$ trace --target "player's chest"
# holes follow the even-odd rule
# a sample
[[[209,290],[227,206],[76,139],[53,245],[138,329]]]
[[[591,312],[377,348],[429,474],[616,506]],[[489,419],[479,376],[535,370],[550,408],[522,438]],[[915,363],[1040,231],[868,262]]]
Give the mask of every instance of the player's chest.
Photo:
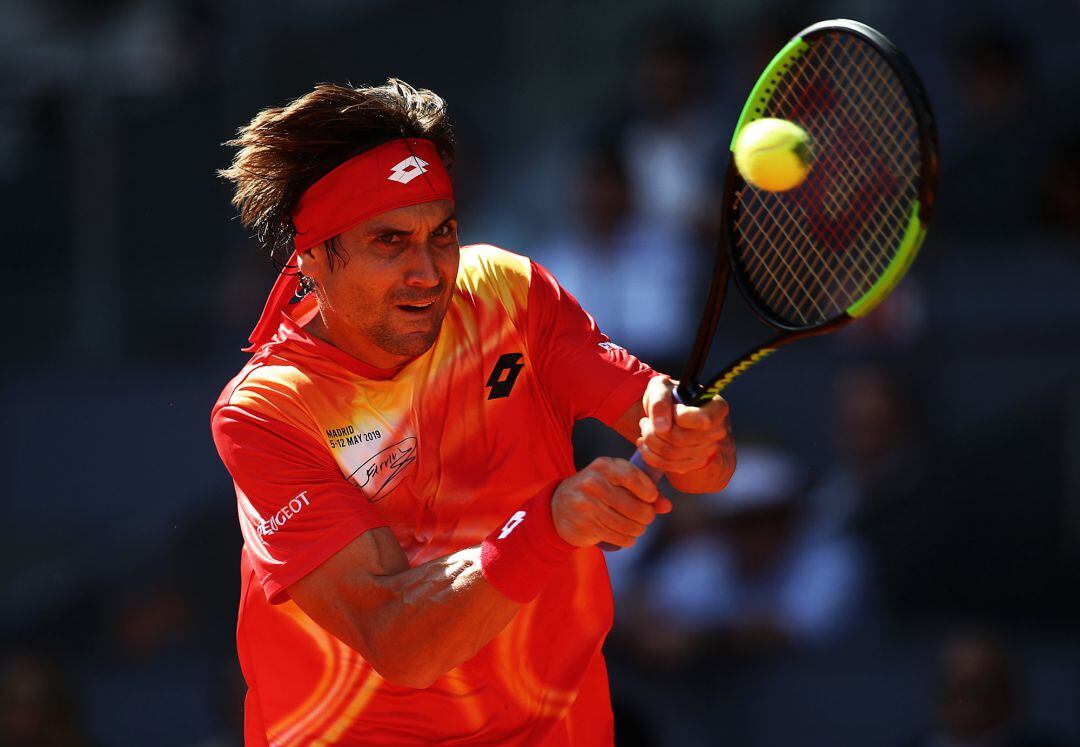
[[[563,429],[551,410],[526,348],[511,336],[496,343],[479,342],[450,351],[440,351],[395,382],[373,382],[357,389],[350,400],[340,402],[319,425],[326,445],[345,478],[358,490],[357,498],[376,505],[393,526],[410,527],[422,534],[436,536],[449,527],[459,528],[462,521],[475,523],[478,531],[505,512],[508,499],[520,501],[521,493],[566,467],[570,441],[553,450],[550,442],[559,440]]]

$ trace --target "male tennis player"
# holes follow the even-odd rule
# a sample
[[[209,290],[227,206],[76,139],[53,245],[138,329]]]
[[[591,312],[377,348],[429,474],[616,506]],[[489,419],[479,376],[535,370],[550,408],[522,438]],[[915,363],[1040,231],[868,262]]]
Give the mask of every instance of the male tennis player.
[[[610,625],[613,607],[600,542],[628,547],[670,504],[643,473],[621,459],[600,459],[575,474],[570,438],[574,420],[595,416],[626,436],[683,491],[721,490],[733,471],[734,453],[723,400],[699,409],[672,407],[670,382],[612,343],[544,269],[519,256],[488,245],[459,248],[451,182],[452,136],[441,98],[392,79],[386,86],[356,89],[322,84],[284,108],[266,109],[239,133],[236,158],[223,175],[233,182],[241,217],[273,251],[288,247],[291,268],[280,275],[251,339],[252,358],[215,404],[211,422],[217,448],[235,483],[244,540],[237,646],[248,689],[245,723],[247,745],[378,744],[598,745],[612,742],[612,720],[601,644]]]

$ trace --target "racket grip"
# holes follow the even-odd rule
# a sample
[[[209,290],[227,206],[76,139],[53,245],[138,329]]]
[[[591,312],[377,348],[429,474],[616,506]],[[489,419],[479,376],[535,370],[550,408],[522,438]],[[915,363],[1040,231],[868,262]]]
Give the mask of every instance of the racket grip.
[[[659,469],[645,463],[640,450],[636,450],[630,460],[633,465],[647,474],[654,483],[659,483],[665,474]]]
[[[635,451],[630,460],[633,465],[648,475],[653,482],[658,484],[664,476],[662,470],[646,464],[639,449]],[[681,384],[673,391],[673,399],[675,404],[682,404],[693,400],[692,390]],[[597,546],[605,552],[614,552],[622,548],[605,542],[600,542]]]
[[[643,459],[640,451],[635,451],[630,460],[631,464],[637,467],[647,474],[654,483],[658,483],[664,477],[664,473],[660,470],[645,463]],[[606,552],[613,552],[622,549],[615,545],[601,541],[597,546],[602,550]]]

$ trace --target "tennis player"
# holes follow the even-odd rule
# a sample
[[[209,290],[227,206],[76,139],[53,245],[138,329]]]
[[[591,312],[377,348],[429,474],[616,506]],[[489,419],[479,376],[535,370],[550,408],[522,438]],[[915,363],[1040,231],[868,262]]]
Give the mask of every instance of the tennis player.
[[[683,491],[721,490],[735,467],[726,403],[719,399],[702,408],[672,408],[671,382],[610,341],[547,271],[526,258],[486,244],[459,248],[453,189],[447,170],[455,152],[444,103],[437,95],[392,79],[384,87],[356,88],[322,85],[284,107],[263,110],[229,143],[240,148],[223,175],[233,183],[241,218],[278,257],[289,256],[250,339],[252,358],[224,390],[212,411],[213,438],[235,484],[244,543],[237,642],[246,683],[246,745],[371,744],[603,745],[612,743],[612,717],[601,645],[612,621],[611,591],[599,542],[629,547],[656,516],[672,508],[647,477],[625,460],[602,458],[575,472],[570,436],[575,420],[596,417],[628,438]]]

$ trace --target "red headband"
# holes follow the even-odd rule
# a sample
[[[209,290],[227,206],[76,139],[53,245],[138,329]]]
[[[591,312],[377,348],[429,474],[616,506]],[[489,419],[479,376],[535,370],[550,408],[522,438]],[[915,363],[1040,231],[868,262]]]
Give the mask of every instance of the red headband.
[[[433,143],[419,139],[398,139],[364,152],[343,163],[310,187],[301,197],[293,217],[296,234],[294,240],[295,250],[287,265],[296,267],[297,253],[318,245],[373,216],[399,208],[439,200],[454,200],[449,176]],[[269,340],[277,330],[280,315],[295,295],[299,286],[297,273],[282,273],[276,281],[257,325],[249,337],[250,346],[244,350],[250,351]]]

